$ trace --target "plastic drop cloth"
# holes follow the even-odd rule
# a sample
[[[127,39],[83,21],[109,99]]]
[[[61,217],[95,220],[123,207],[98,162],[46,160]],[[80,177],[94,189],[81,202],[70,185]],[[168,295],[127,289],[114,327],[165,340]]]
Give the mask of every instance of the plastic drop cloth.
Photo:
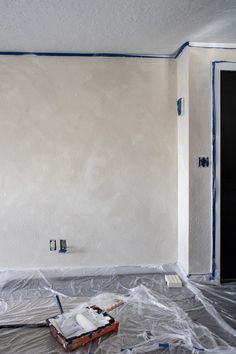
[[[168,289],[165,283],[163,267],[150,274],[140,274],[118,275],[109,268],[107,273],[103,270],[92,276],[73,276],[68,272],[60,272],[54,277],[48,277],[42,272],[36,271],[26,277],[19,273],[3,272],[0,275],[0,325],[18,323],[37,323],[60,313],[54,295],[59,294],[64,311],[73,309],[77,306],[81,306],[94,304],[105,309],[118,300],[123,300],[125,304],[111,312],[112,316],[120,322],[119,333],[106,336],[74,352],[78,354],[110,354],[121,353],[125,354],[146,353],[236,353],[236,284],[220,285],[191,281],[185,277],[183,287]],[[51,336],[48,328],[18,328],[16,329],[0,329],[0,354],[57,354],[66,352]]]

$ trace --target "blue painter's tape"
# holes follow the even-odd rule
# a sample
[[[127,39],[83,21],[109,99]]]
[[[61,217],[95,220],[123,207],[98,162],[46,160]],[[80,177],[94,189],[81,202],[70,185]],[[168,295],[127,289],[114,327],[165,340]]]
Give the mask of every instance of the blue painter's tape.
[[[186,42],[182,44],[175,53],[174,56],[174,58],[176,58],[183,52],[185,48],[189,46],[189,42]]]
[[[208,46],[204,45],[206,46],[202,45],[201,46],[199,45],[194,45],[194,42],[192,45],[191,43],[190,41],[188,46],[192,48],[196,48],[209,49],[215,49],[230,50],[235,50],[236,48],[236,47],[224,47],[220,45],[216,46]]]
[[[212,203],[212,280],[214,280],[216,275],[216,102],[215,81],[216,65],[220,63],[223,63],[227,61],[214,61],[212,64],[212,194],[213,198]]]
[[[126,348],[119,350],[122,352],[127,350],[132,351],[133,348],[132,347],[130,348]]]
[[[181,116],[183,112],[183,98],[179,98],[177,101],[177,112],[178,116]]]
[[[169,348],[169,343],[159,343],[159,347],[162,348]]]
[[[192,348],[198,351],[204,352],[205,350],[206,349],[195,347]]]
[[[0,51],[0,55],[7,56],[7,55],[12,56],[10,55],[17,56],[29,55],[42,56],[47,56],[78,57],[103,57],[134,58],[144,58],[148,59],[149,58],[153,59],[157,58],[162,59],[160,58],[167,59],[174,59],[176,58],[172,55],[164,54],[163,55],[157,54],[158,55],[150,54],[151,55],[145,54],[135,54],[115,53],[78,53],[48,52],[23,52],[17,51],[13,52],[9,51],[10,52],[6,52]]]
[[[216,269],[216,107],[215,86],[215,69],[217,62],[213,62],[212,65],[212,194],[213,198],[212,205],[212,277],[213,281],[215,279]]]
[[[84,53],[56,52],[35,52],[13,51],[0,51],[0,56],[8,55],[11,56],[11,55],[16,56],[28,55],[43,56],[56,56],[79,57],[107,57],[130,58],[142,58],[149,59],[147,58],[156,59],[154,58],[161,59],[175,59],[179,57],[186,47],[197,47],[188,42],[184,42],[174,53],[170,54],[136,54],[114,53],[89,53],[91,52]],[[236,48],[219,47],[197,46],[198,48],[215,49],[228,49],[235,50]]]
[[[209,275],[209,276],[213,274],[211,273],[196,273],[192,274],[191,273],[187,274],[188,279],[189,278],[193,276],[204,276]]]

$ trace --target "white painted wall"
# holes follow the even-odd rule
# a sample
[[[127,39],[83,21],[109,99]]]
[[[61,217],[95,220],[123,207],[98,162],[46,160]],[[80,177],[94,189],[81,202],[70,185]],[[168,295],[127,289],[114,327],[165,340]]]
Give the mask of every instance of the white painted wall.
[[[211,160],[212,148],[212,102],[211,95],[212,88],[211,86],[212,80],[211,76],[212,62],[217,60],[236,61],[236,50],[230,49],[215,49],[189,48],[189,268],[188,271],[193,274],[211,272],[212,234],[212,219],[211,215],[212,201],[212,183],[212,174],[211,168],[198,168],[198,156],[209,156]],[[184,234],[179,234],[180,242],[184,242]],[[180,215],[184,215],[185,211],[180,210]],[[179,57],[180,66],[183,58]],[[188,247],[186,240],[186,247]]]
[[[170,60],[109,58],[21,57],[0,57],[0,66],[0,233],[1,237],[0,258],[0,269],[60,267],[79,267],[115,265],[139,265],[168,263],[177,261],[177,134],[176,111],[176,63]],[[49,252],[50,238],[66,238],[72,249],[67,255]]]
[[[178,129],[178,263],[187,275],[189,272],[189,48],[186,49],[179,58],[177,64],[177,98],[183,98],[183,114],[179,116],[177,121]]]
[[[160,264],[177,261],[177,247],[179,254],[179,263],[188,274],[211,272],[212,233],[211,226],[211,169],[198,169],[198,156],[211,156],[211,63],[215,60],[236,61],[236,50],[188,48],[180,56],[177,63],[171,60],[161,59],[20,57],[0,57],[0,160],[2,171],[0,179],[0,227],[2,246],[0,250],[0,269],[20,268],[69,267]],[[70,254],[60,255],[48,251],[49,238],[66,238],[72,248]],[[176,119],[176,97],[184,97],[184,116]],[[177,144],[179,177],[178,182],[178,242],[177,233]],[[178,125],[178,144],[177,139],[177,121]]]

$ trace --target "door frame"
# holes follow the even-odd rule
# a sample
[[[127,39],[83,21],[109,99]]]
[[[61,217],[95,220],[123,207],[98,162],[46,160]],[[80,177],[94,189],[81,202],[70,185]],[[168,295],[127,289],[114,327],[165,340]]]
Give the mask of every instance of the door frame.
[[[221,276],[220,272],[221,266],[220,252],[221,238],[220,228],[221,226],[221,179],[221,133],[220,126],[221,128],[220,100],[221,80],[220,82],[221,71],[236,71],[236,62],[226,61],[214,61],[212,64],[212,278],[221,281]]]

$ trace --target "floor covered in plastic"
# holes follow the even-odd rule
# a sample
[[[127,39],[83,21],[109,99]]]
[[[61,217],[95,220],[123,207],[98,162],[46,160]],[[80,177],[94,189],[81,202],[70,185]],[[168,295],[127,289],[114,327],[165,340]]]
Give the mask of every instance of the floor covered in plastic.
[[[49,280],[40,272],[22,281],[14,280],[8,281],[7,277],[0,278],[0,325],[18,323],[37,323],[60,313],[54,295],[59,294],[64,311],[68,311],[84,304],[94,304],[105,309],[118,300],[123,300],[124,304],[110,313],[120,324],[119,333],[106,336],[74,352],[78,354],[100,354],[105,353],[110,354],[121,353],[125,354],[146,353],[236,353],[236,283],[221,286],[194,282],[186,279],[182,288],[167,288],[164,278],[164,273],[158,272],[153,274],[105,275],[74,277],[64,276]],[[0,329],[0,354],[7,354],[57,354],[65,353],[64,349],[51,337],[48,328],[17,328],[15,329]]]

